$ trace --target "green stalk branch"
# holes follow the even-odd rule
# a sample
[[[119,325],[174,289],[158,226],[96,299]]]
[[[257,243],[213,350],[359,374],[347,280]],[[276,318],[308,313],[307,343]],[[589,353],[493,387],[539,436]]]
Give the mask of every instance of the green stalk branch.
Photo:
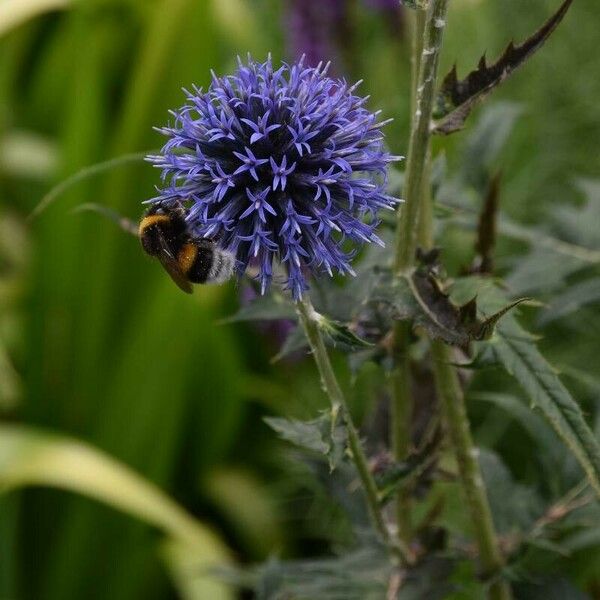
[[[431,346],[437,393],[444,409],[448,428],[458,465],[461,482],[467,501],[479,550],[481,564],[485,576],[498,577],[503,566],[503,558],[500,552],[491,512],[477,457],[477,451],[472,438],[462,389],[455,369],[451,363],[450,348],[439,340],[433,340]],[[491,585],[489,595],[491,600],[509,600],[511,596],[510,588],[507,582],[497,578]]]
[[[431,0],[424,21],[421,14],[422,44],[415,38],[413,46],[413,76],[417,76],[413,88],[413,111],[404,189],[405,204],[400,212],[396,236],[395,272],[402,275],[413,268],[418,240],[428,246],[431,242],[432,217],[429,176],[430,126],[435,95],[438,65],[446,19],[448,0]],[[479,549],[481,563],[486,575],[498,577],[503,564],[493,523],[492,516],[471,434],[462,390],[456,370],[451,364],[449,348],[440,341],[432,341],[432,353],[437,392],[444,409],[452,443],[458,464],[461,481],[467,500]],[[408,372],[408,332],[406,324],[398,323],[395,332],[394,349],[397,360],[393,378],[395,395],[393,403],[392,414],[397,421],[393,425],[395,434],[394,449],[401,452],[406,448],[407,439],[402,444],[398,440],[407,430],[406,415],[410,415],[410,404],[401,409],[400,404],[410,403]],[[509,600],[511,596],[510,586],[497,577],[490,587],[490,599],[495,600]],[[406,506],[406,499],[399,494],[398,503],[399,527],[407,518],[399,514]]]
[[[407,459],[411,450],[411,430],[413,407],[413,401],[411,393],[411,382],[410,359],[408,355],[408,341],[410,333],[410,325],[405,322],[397,322],[394,331],[395,344],[393,349],[395,366],[391,376],[391,386],[392,396],[391,407],[390,438],[392,451],[396,462],[401,463]],[[412,538],[411,497],[410,487],[402,483],[398,488],[396,500],[396,520],[398,531],[398,539],[408,546]]]
[[[396,272],[405,272],[414,262],[417,240],[417,221],[425,183],[424,170],[430,139],[430,125],[434,100],[438,66],[447,9],[447,0],[432,0],[428,11],[423,34],[423,43],[420,47],[416,42],[415,49],[422,48],[420,58],[413,70],[418,74],[408,153],[404,190],[404,204],[399,214],[399,221],[397,229],[395,266]]]
[[[356,467],[364,491],[372,521],[383,542],[405,563],[411,563],[410,554],[408,549],[392,541],[388,528],[384,520],[379,501],[378,489],[369,467],[358,433],[351,416],[347,402],[338,382],[332,367],[319,325],[320,316],[314,309],[309,299],[305,297],[296,304],[298,314],[308,340],[315,361],[320,374],[322,385],[331,403],[333,415],[341,414],[347,431],[349,445],[353,461]]]
[[[429,98],[433,96],[435,76],[439,52],[430,53],[423,50],[432,47],[426,27],[433,13],[417,8],[412,21],[412,61],[411,108],[412,116],[407,168],[404,189],[405,204],[400,212],[400,218],[397,229],[395,271],[404,271],[412,261],[416,246],[416,225],[423,188],[423,165],[426,159],[429,140],[429,122],[431,111],[423,104],[429,88]],[[395,368],[391,377],[392,391],[390,437],[395,460],[399,462],[405,461],[410,452],[413,405],[410,389],[409,341],[410,327],[407,323],[398,322],[394,328],[393,351]],[[412,536],[410,489],[400,485],[396,501],[396,519],[398,530],[398,538],[408,544]],[[436,27],[435,31],[440,36],[433,42],[439,49],[443,27]],[[408,228],[413,236],[411,241],[402,232]],[[429,84],[425,85],[424,76],[429,77]],[[404,260],[403,256],[410,256],[411,260]]]
[[[417,8],[411,12],[412,16],[411,23],[411,107],[412,114],[416,109],[417,95],[417,91],[422,54],[424,33],[427,13],[425,9]]]

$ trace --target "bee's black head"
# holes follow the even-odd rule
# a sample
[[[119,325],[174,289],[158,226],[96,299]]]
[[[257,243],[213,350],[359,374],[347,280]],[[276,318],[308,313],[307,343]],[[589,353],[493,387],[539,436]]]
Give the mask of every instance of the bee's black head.
[[[164,209],[162,205],[158,204],[153,204],[145,211],[144,216],[162,215],[167,214]]]
[[[148,208],[144,215],[144,216],[161,215],[165,215],[176,219],[185,220],[187,212],[183,204],[176,200],[175,202],[154,204]]]

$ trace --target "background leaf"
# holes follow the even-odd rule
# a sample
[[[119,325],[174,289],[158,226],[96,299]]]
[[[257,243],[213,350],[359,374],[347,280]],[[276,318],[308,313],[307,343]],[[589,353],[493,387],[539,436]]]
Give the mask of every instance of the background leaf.
[[[566,291],[554,297],[548,307],[542,312],[538,321],[540,326],[546,325],[557,319],[562,318],[578,310],[587,305],[596,303],[600,301],[600,278],[595,278],[576,283],[568,287]]]
[[[554,478],[559,478],[565,458],[563,448],[558,445],[557,436],[547,423],[537,412],[533,412],[525,401],[506,393],[488,392],[474,392],[469,394],[469,401],[484,402],[490,403],[504,411],[516,422],[527,431],[535,445],[529,447],[530,454],[543,466],[547,480]]]
[[[68,7],[70,0],[5,0],[0,7],[0,36],[17,27],[29,19],[36,17],[45,12]]]
[[[173,539],[169,544],[171,561],[183,586],[187,588],[187,580],[193,575],[196,579],[193,589],[209,591],[216,600],[231,598],[223,584],[206,581],[209,575],[201,570],[228,560],[228,553],[217,537],[153,485],[107,456],[80,442],[23,427],[0,425],[0,490],[6,492],[23,486],[36,485],[51,486],[80,493],[113,506],[162,529]],[[191,561],[199,570],[192,573],[186,569]],[[201,598],[189,594],[188,598]]]
[[[330,411],[322,414],[319,418],[307,422],[271,417],[265,419],[266,423],[278,433],[284,439],[302,448],[327,456],[331,472],[338,466],[344,457],[347,445],[347,438],[346,431],[339,419],[339,415]]]

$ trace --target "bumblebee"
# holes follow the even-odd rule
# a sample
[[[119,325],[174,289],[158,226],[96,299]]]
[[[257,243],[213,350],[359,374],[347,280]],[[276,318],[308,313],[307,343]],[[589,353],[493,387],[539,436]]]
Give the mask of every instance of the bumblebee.
[[[230,279],[234,272],[235,258],[233,254],[218,247],[214,240],[196,237],[190,232],[186,219],[187,211],[182,204],[171,206],[154,205],[144,214],[139,224],[138,233],[144,252],[157,259],[180,289],[187,293],[192,293],[192,284],[220,284]]]

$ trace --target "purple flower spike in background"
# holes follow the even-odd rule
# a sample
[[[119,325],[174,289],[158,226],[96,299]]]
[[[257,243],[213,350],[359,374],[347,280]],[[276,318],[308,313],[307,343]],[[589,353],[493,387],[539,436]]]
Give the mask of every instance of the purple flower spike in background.
[[[385,19],[388,27],[393,34],[397,36],[401,35],[403,31],[403,13],[402,8],[403,4],[403,0],[364,0],[364,4],[370,9],[379,13],[381,18]]]
[[[304,55],[306,65],[315,66],[321,61],[336,59],[335,65],[340,58],[340,50],[339,45],[344,42],[348,35],[348,25],[347,4],[346,0],[288,0],[285,23],[285,28],[287,32],[288,50],[289,55],[298,58]]]
[[[382,243],[375,233],[378,211],[383,208],[393,209],[398,200],[385,194],[387,165],[397,159],[384,149],[378,115],[365,108],[366,99],[355,95],[355,87],[326,75],[327,67],[307,68],[301,62],[290,66],[285,64],[274,70],[270,57],[265,63],[239,62],[235,75],[220,78],[215,75],[207,92],[197,88],[187,93],[187,104],[173,113],[175,124],[159,130],[169,138],[159,155],[148,157],[162,172],[163,185],[153,203],[182,202],[189,207],[188,222],[197,235],[216,239],[221,247],[236,253],[239,276],[250,266],[257,268],[262,293],[268,288],[273,276],[273,260],[279,260],[287,273],[286,286],[297,300],[308,287],[306,277],[310,274],[353,273],[350,263],[359,245],[368,242]]]
[[[365,2],[369,7],[380,10],[394,10],[403,4],[402,0],[365,0]]]

